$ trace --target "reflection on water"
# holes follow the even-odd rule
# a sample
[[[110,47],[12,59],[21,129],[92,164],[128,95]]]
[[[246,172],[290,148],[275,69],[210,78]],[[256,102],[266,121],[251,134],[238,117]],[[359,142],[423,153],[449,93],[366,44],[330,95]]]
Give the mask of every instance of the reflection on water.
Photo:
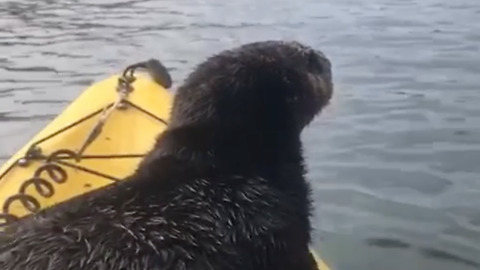
[[[132,63],[154,57],[168,65],[177,84],[201,60],[214,52],[250,41],[274,38],[297,39],[321,48],[332,60],[337,92],[331,107],[305,132],[306,153],[316,198],[315,227],[315,245],[335,269],[373,270],[378,269],[452,269],[467,270],[480,268],[477,255],[480,250],[480,108],[480,2],[473,0],[447,2],[438,0],[304,1],[249,0],[230,2],[221,1],[75,0],[3,1],[0,6],[0,161],[4,160],[78,95],[84,87]]]

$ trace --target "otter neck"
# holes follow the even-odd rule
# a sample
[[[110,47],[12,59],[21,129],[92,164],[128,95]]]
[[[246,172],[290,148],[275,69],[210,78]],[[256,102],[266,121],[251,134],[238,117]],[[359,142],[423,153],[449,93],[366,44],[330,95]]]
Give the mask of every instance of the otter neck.
[[[196,170],[199,175],[207,176],[212,173],[219,174],[246,174],[269,178],[282,176],[303,174],[303,160],[301,152],[301,146],[300,135],[297,131],[284,128],[280,130],[274,127],[256,129],[251,127],[233,126],[228,127],[205,124],[186,125],[169,128],[159,137],[156,147],[150,155],[149,160],[150,165],[146,166],[152,168],[152,161],[161,163],[164,158],[174,159],[183,164],[190,170]]]

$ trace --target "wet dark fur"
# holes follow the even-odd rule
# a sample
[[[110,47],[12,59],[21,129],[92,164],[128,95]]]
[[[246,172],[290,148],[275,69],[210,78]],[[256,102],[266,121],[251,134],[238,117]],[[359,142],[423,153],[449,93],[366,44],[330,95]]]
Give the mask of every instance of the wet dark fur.
[[[315,266],[308,252],[310,237],[310,203],[309,186],[305,180],[300,135],[302,130],[328,102],[332,93],[330,62],[323,56],[297,43],[259,42],[224,52],[209,59],[198,67],[178,90],[172,111],[171,123],[167,131],[159,137],[155,147],[143,161],[136,172],[125,181],[74,199],[42,212],[18,227],[17,232],[8,236],[9,241],[0,248],[0,270],[73,270],[88,269],[97,270],[189,269],[274,270],[289,269],[294,270],[311,269]]]

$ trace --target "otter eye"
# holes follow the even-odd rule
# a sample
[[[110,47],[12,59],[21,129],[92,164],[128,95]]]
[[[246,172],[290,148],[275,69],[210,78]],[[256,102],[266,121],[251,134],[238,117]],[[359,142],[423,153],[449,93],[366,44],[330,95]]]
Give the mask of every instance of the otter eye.
[[[313,52],[310,52],[308,56],[308,67],[312,70],[316,72],[322,73],[324,72],[324,68],[323,63],[321,58],[317,53]]]

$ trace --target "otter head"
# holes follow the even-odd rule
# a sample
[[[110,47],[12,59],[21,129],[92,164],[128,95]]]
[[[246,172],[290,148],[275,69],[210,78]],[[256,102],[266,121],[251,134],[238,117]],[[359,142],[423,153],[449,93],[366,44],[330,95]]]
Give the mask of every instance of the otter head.
[[[271,41],[264,41],[251,43],[229,50],[224,51],[211,57],[197,67],[189,76],[177,92],[172,110],[171,121],[171,127],[206,124],[210,126],[233,127],[254,127],[272,130],[294,129],[299,132],[328,104],[332,94],[331,62],[320,52],[299,42]]]

